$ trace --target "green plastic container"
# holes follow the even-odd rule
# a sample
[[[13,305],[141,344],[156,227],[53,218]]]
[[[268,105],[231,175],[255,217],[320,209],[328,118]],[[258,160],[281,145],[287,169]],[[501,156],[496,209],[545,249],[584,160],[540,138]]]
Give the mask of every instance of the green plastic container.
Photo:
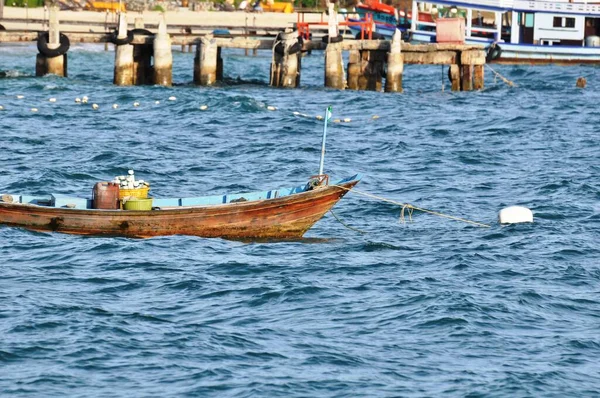
[[[148,211],[152,210],[153,198],[141,199],[137,198],[135,199],[130,199],[126,201],[123,206],[124,210],[143,211]]]

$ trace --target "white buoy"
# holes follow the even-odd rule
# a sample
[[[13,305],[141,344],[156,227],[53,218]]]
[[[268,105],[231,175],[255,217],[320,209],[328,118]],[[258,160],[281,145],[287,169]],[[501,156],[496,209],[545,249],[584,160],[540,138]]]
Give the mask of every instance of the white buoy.
[[[343,121],[347,123],[351,122],[351,118],[347,118],[343,119]]]
[[[201,105],[199,109],[201,110],[205,110],[209,108],[208,107],[207,105]]]
[[[168,100],[173,101],[177,100],[176,99],[176,97],[174,96],[170,96],[168,99]]]
[[[518,223],[533,222],[533,214],[531,210],[525,207],[519,206],[511,206],[501,210],[499,213],[499,222],[502,224],[511,224]]]
[[[140,103],[136,101],[136,102],[133,103],[134,108],[135,107],[139,107]]]
[[[22,99],[25,97],[22,95],[17,95],[16,98],[18,99]]]
[[[268,106],[267,109],[271,111],[273,111],[277,110],[277,108],[273,106]]]
[[[49,98],[49,102],[54,103],[58,100],[55,98]]]
[[[4,110],[4,107],[0,105],[0,110]]]
[[[31,108],[31,112],[38,112],[38,109],[36,108]]]
[[[323,116],[319,115],[317,115],[316,118],[318,120],[323,120]]]
[[[342,121],[339,119],[334,119],[333,122],[335,123],[339,123]]]
[[[372,118],[374,120],[379,119],[379,116],[377,115],[373,115]]]
[[[160,104],[160,101],[156,100],[158,101],[155,101],[155,104],[158,105]]]
[[[81,98],[77,97],[76,99],[75,97],[75,102],[77,103],[81,103]]]
[[[100,107],[98,105],[94,103],[93,105],[92,103],[92,107],[95,111],[96,110]]]
[[[118,104],[114,104],[112,105],[113,109],[117,109],[118,108]]]

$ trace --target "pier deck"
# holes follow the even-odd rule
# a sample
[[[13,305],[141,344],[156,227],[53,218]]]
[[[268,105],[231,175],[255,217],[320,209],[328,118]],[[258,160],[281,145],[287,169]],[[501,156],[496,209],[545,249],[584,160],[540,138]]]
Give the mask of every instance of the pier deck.
[[[404,55],[404,64],[440,64],[449,65],[457,63],[457,54],[465,52],[483,52],[483,45],[468,45],[439,43],[435,44],[418,44],[402,43],[401,51]],[[221,48],[255,49],[260,50],[272,50],[275,38],[245,37],[215,37],[216,45]],[[378,51],[390,51],[390,41],[384,40],[345,40],[339,44],[343,51],[359,50]],[[71,43],[110,43],[111,37],[108,33],[78,32],[61,32],[69,37]],[[35,42],[39,36],[37,31],[0,31],[0,43],[12,43]],[[198,43],[203,34],[171,34],[172,45],[194,45]],[[303,50],[325,50],[328,45],[320,40],[304,41]],[[135,35],[131,44],[137,45],[150,44],[153,40],[152,36],[142,35]]]

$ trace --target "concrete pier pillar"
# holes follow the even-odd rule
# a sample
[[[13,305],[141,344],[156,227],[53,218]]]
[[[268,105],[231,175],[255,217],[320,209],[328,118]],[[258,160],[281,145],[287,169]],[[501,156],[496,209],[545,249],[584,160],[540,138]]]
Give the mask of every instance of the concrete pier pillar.
[[[194,61],[194,83],[198,85],[207,86],[214,84],[217,79],[218,62],[219,54],[216,40],[211,33],[200,38],[197,46],[196,55]]]
[[[173,60],[171,48],[171,40],[170,36],[167,32],[166,23],[164,17],[160,21],[157,34],[155,35],[153,45],[154,51],[153,80],[155,85],[172,86],[172,66]]]
[[[40,52],[36,57],[36,76],[43,76],[48,74],[52,74],[63,77],[67,77],[67,60],[68,40],[65,36],[61,37],[59,29],[58,10],[58,6],[51,6],[49,12],[49,31],[46,33],[41,33],[38,39],[38,48]],[[61,44],[61,38],[64,41]]]
[[[329,43],[326,48],[325,53],[325,87],[340,89],[345,89],[346,83],[344,77],[344,71],[342,53],[341,43]]]
[[[461,85],[460,73],[460,69],[458,65],[457,64],[453,64],[449,66],[448,76],[451,83],[451,90],[454,91],[460,91]]]
[[[460,66],[461,72],[461,87],[462,91],[472,91],[473,89],[473,65],[462,65]]]
[[[331,42],[331,39],[338,36],[339,35],[339,31],[337,13],[334,8],[335,4],[332,2],[328,2],[328,16],[329,14],[328,23],[328,32],[329,42]]]
[[[113,82],[115,85],[122,86],[134,85],[133,56],[133,45],[129,44],[121,44],[116,46],[115,55],[114,77]],[[121,12],[119,16],[117,35],[117,40],[125,40],[128,38],[126,13]]]
[[[349,58],[347,76],[347,85],[348,89],[355,90],[359,90],[359,82],[358,82],[361,71],[361,56],[359,50],[349,50]]]
[[[402,92],[403,90],[402,86],[404,59],[401,53],[401,43],[402,43],[400,30],[396,29],[392,39],[390,51],[387,55],[387,69],[385,89],[386,92]]]
[[[474,68],[473,84],[473,88],[476,90],[482,90],[484,87],[484,65],[475,65]]]
[[[273,56],[271,65],[270,82],[270,86],[279,87],[294,88],[298,86],[300,80],[301,50],[301,46],[299,42],[297,33],[289,29],[285,32],[281,32],[277,37],[273,45]]]

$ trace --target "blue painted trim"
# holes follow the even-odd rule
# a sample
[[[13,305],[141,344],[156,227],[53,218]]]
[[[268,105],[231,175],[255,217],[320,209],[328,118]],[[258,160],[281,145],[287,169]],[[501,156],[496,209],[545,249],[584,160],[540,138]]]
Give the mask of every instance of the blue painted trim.
[[[153,198],[153,206],[158,207],[199,206],[205,206],[225,204],[229,203],[233,200],[244,198],[249,202],[254,201],[279,198],[307,191],[306,190],[307,183],[295,187],[264,191],[259,191],[225,195],[216,195],[199,197],[177,198]],[[26,203],[45,206],[59,207],[63,207],[67,204],[75,204],[77,209],[92,209],[92,200],[58,194],[53,194],[46,196],[39,196],[35,197],[26,195],[18,196],[20,203]],[[338,185],[361,179],[363,177],[359,174],[336,181],[333,185]]]

